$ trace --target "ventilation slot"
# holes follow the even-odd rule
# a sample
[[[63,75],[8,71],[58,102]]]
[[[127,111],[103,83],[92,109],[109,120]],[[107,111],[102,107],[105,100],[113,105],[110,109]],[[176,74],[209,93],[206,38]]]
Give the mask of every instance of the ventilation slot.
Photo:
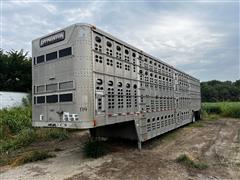
[[[102,52],[102,47],[101,43],[102,39],[100,36],[95,36],[95,50],[101,52]]]
[[[59,97],[59,101],[62,102],[72,102],[73,100],[73,94],[71,93],[67,93],[69,94],[60,94]]]
[[[46,91],[49,92],[57,91],[58,89],[57,83],[53,84],[50,84],[46,85]]]
[[[62,90],[73,89],[73,81],[67,81],[69,82],[65,82],[59,83],[59,89]]]
[[[38,104],[46,103],[45,102],[45,96],[38,96],[36,97],[37,103]]]
[[[73,48],[69,47],[61,50],[59,50],[59,58],[67,56],[72,55],[72,49]]]
[[[95,62],[99,63],[103,63],[103,57],[99,55],[95,55]]]
[[[58,95],[48,95],[50,96],[46,96],[46,102],[49,103],[57,103],[58,101]]]
[[[46,55],[46,61],[48,61],[52,60],[57,59],[57,51],[47,54]]]
[[[45,62],[44,61],[44,55],[40,55],[42,56],[38,56],[37,59],[37,64]]]

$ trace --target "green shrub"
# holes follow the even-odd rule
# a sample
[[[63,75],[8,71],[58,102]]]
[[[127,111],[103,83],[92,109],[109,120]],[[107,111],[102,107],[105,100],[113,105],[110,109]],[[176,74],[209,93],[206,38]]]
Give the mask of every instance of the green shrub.
[[[97,139],[90,139],[89,141],[84,144],[83,151],[85,156],[89,158],[98,158],[105,155],[106,153],[107,155],[108,150],[102,141],[101,141]]]
[[[4,124],[0,123],[0,142],[5,139],[12,134],[11,133],[11,132],[8,126]]]
[[[8,128],[9,130],[9,132],[7,133],[15,134],[19,132],[23,129],[27,128],[31,128],[31,108],[29,107],[16,107],[16,108],[0,110],[0,123],[1,127]],[[7,134],[3,134],[7,132],[3,131],[1,131],[1,137],[6,137],[9,135]]]
[[[0,145],[0,150],[1,154],[6,152],[7,151],[16,149],[16,141],[12,139],[4,141],[2,141]]]
[[[24,129],[17,135],[16,139],[16,143],[18,147],[21,147],[26,146],[32,143],[36,138],[36,134],[34,130],[29,128],[25,129]]]
[[[200,162],[196,162],[189,158],[186,154],[183,154],[179,156],[176,160],[178,163],[182,164],[187,167],[192,168],[198,169],[202,170],[207,168],[208,166],[207,164]]]

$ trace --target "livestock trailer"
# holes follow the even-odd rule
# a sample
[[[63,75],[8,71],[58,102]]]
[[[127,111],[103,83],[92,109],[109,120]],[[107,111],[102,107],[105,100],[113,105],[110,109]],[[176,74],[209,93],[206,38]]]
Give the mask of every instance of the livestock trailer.
[[[83,129],[89,129],[92,136],[97,137],[115,137],[126,138],[138,141],[138,147],[141,148],[141,143],[149,139],[177,128],[193,121],[200,116],[201,103],[200,88],[200,84],[199,80],[150,55],[89,24],[75,24],[68,27],[39,38],[32,41],[32,62],[33,106],[32,125],[35,127],[49,127]]]

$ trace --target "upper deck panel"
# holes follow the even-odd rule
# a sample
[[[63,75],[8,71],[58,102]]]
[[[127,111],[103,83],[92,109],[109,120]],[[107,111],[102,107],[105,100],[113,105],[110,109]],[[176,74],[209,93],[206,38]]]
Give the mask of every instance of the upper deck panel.
[[[200,80],[184,72],[179,70],[163,61],[139,49],[121,40],[102,30],[92,25],[83,23],[77,23],[62,29],[38,38],[32,41],[32,50],[34,55],[36,56],[41,55],[42,52],[45,52],[55,48],[56,47],[56,43],[52,44],[42,47],[40,47],[40,41],[44,38],[48,37],[61,32],[64,30],[65,32],[65,39],[61,41],[58,42],[57,45],[60,46],[69,42],[71,36],[73,31],[74,27],[79,26],[83,26],[91,28],[95,33],[102,35],[116,42],[141,54],[151,59],[159,62],[173,69],[175,72],[189,77],[190,80],[197,81],[199,82]]]
[[[111,35],[110,34],[99,29],[94,26],[92,26],[92,29],[95,33],[106,36],[108,38],[126,47],[134,50],[135,51],[136,51],[141,54],[149,58],[159,62],[171,68],[177,72],[178,73],[188,76],[194,80],[196,81],[200,81],[200,80],[184,72],[179,70],[165,62],[160,59],[157,58],[137,48],[117,38]]]

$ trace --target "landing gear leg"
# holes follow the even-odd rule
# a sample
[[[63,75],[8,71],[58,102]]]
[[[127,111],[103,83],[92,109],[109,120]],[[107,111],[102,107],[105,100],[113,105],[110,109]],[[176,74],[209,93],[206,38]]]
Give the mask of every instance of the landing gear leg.
[[[142,149],[142,145],[140,140],[138,140],[138,149],[141,150]]]
[[[192,117],[192,122],[195,122],[196,118],[195,116],[195,112],[193,112]]]

